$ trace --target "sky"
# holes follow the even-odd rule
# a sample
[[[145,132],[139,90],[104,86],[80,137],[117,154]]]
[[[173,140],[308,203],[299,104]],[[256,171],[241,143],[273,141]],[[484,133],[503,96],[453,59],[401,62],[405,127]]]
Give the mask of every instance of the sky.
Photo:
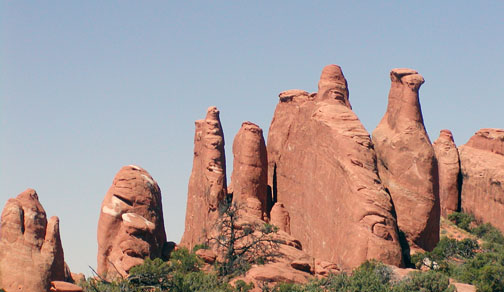
[[[0,206],[29,187],[36,190],[48,216],[58,216],[65,259],[73,272],[92,274],[88,266],[96,268],[97,239],[96,233],[101,203],[116,174],[123,165],[135,164],[145,168],[159,184],[162,192],[165,227],[168,240],[178,242],[183,234],[188,180],[192,170],[194,121],[203,118],[208,107],[214,105],[219,108],[226,142],[228,178],[232,170],[232,141],[243,121],[252,121],[262,128],[266,137],[280,91],[298,88],[314,93],[323,67],[329,64],[340,64],[348,82],[353,109],[369,132],[373,131],[385,112],[392,68],[405,67],[417,70],[426,80],[419,93],[426,129],[433,142],[441,129],[451,129],[457,145],[462,145],[480,128],[504,128],[504,22],[502,1],[146,1],[2,1],[0,5]]]

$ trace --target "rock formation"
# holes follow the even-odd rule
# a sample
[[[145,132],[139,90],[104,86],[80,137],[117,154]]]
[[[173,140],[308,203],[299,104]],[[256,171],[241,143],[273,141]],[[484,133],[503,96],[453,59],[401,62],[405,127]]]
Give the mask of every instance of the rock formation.
[[[288,212],[283,203],[277,202],[276,202],[271,211],[270,219],[270,223],[276,226],[281,230],[289,234],[290,234],[290,216]]]
[[[261,128],[250,122],[244,122],[235,137],[233,144],[233,152],[234,156],[233,165],[233,172],[231,178],[233,189],[233,201],[245,206],[247,212],[259,219],[267,216],[266,212],[267,202],[267,155],[266,148]]]
[[[196,244],[200,244],[205,242],[207,235],[215,221],[218,215],[218,208],[220,201],[227,195],[226,170],[224,144],[224,136],[219,117],[219,110],[215,107],[208,108],[206,118],[195,122],[194,151],[194,156],[192,172],[189,182],[187,203],[185,225],[185,230],[180,245],[187,247],[191,250]]]
[[[74,284],[66,282],[60,281],[52,281],[50,291],[57,292],[82,292],[83,290],[82,288]]]
[[[59,233],[59,218],[51,217],[48,221],[44,210],[38,199],[36,191],[32,189],[28,189],[16,197],[8,200],[3,210],[1,217],[0,240],[0,287],[8,291],[44,292],[49,290],[51,281],[58,280],[64,280],[64,256]]]
[[[460,195],[459,184],[460,164],[458,151],[454,142],[451,131],[447,130],[441,130],[439,137],[433,144],[433,146],[438,164],[439,178],[439,192],[441,215],[445,217],[454,212],[459,211],[459,193]]]
[[[263,233],[263,229],[269,218],[267,207],[268,200],[267,177],[267,155],[262,130],[256,125],[250,122],[244,122],[233,142],[234,164],[232,179],[232,188],[227,188],[226,183],[224,139],[217,108],[210,107],[205,121],[196,121],[196,127],[193,168],[189,184],[186,223],[186,228],[181,245],[191,249],[198,243],[208,243],[210,250],[198,250],[197,254],[207,263],[222,261],[227,249],[217,242],[228,242],[219,236],[226,234],[231,223],[239,239],[233,247],[238,248],[254,242],[257,238],[268,239],[254,246],[253,258],[266,256],[270,260],[262,265],[253,265],[242,278],[246,281],[251,281],[257,284],[263,281],[272,282],[286,281],[291,282],[305,282],[318,272],[322,274],[339,271],[338,266],[333,263],[317,260],[302,250],[301,243],[287,233],[289,229],[289,214],[279,202],[272,209],[272,219],[280,229],[276,232]],[[224,210],[225,205],[235,209],[233,221],[225,221],[228,215]],[[266,250],[266,255],[260,254]]]
[[[291,90],[283,92],[279,95],[280,101],[276,108],[268,137],[268,182],[272,189],[272,202],[282,202],[290,215],[290,229],[292,236],[301,242],[304,250],[314,257],[323,260],[333,262],[345,269],[356,267],[367,259],[376,259],[394,265],[401,265],[402,259],[391,199],[381,184],[376,170],[376,157],[369,135],[351,108],[348,97],[347,83],[339,66],[330,65],[323,68],[317,95],[300,90]]]
[[[424,82],[424,78],[412,69],[393,69],[390,74],[392,83],[389,95],[387,111],[379,124],[372,134],[372,139],[378,160],[378,171],[382,182],[389,192],[392,198],[397,216],[398,227],[405,233],[410,244],[428,250],[432,250],[439,240],[439,232],[440,210],[438,188],[438,172],[434,151],[424,126],[418,92],[420,87]]]
[[[490,223],[504,232],[504,129],[480,129],[465,145],[459,146],[461,169],[463,180],[461,198],[463,212],[471,213],[480,221]]]
[[[106,194],[102,203],[98,227],[98,273],[109,280],[119,276],[127,276],[131,267],[142,263],[146,257],[166,257],[168,246],[165,233],[162,208],[161,193],[158,185],[146,170],[134,165],[122,167],[116,175],[110,188]]]

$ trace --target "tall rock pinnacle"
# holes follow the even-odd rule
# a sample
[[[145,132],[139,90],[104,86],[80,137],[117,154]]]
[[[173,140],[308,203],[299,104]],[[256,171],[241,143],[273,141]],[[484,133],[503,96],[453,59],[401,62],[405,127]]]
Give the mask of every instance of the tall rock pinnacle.
[[[441,215],[445,217],[454,212],[459,211],[459,197],[460,193],[459,184],[460,164],[458,151],[453,139],[451,131],[447,130],[441,130],[438,139],[433,144],[433,146],[438,163],[439,177],[439,195],[440,199]]]
[[[377,156],[379,174],[383,184],[390,193],[396,210],[398,226],[405,233],[409,243],[427,250],[432,250],[439,240],[439,231],[440,209],[438,189],[438,172],[434,151],[424,126],[418,92],[420,87],[424,82],[424,78],[412,69],[393,69],[390,74],[392,83],[389,94],[387,111],[379,124],[372,134],[372,139]]]
[[[234,156],[233,165],[233,171],[231,179],[233,188],[233,201],[244,204],[247,212],[261,220],[267,214],[267,155],[265,143],[261,128],[250,122],[244,122],[235,137],[233,144],[233,152]]]
[[[206,239],[206,233],[210,231],[218,215],[218,208],[220,201],[224,199],[227,193],[225,152],[224,149],[224,136],[219,117],[219,110],[215,107],[208,108],[206,118],[195,122],[194,151],[193,167],[189,182],[185,224],[185,230],[180,244],[191,249],[197,244],[204,243]]]
[[[348,97],[347,83],[339,66],[329,65],[323,69],[319,84],[319,91],[316,95],[300,90],[291,90],[282,92],[270,128],[268,138],[268,182],[272,189],[272,203],[281,202],[290,216],[290,233],[302,243],[303,249],[314,257],[336,263],[346,270],[357,266],[367,259],[377,259],[389,264],[400,265],[402,261],[396,222],[390,197],[380,183],[376,167],[376,158],[369,135],[351,108]]]

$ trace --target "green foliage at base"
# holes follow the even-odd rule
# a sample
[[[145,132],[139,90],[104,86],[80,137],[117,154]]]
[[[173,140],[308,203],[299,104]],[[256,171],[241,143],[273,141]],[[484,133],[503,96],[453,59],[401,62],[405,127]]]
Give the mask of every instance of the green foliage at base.
[[[344,274],[335,275],[331,275],[327,278],[312,281],[304,285],[294,284],[280,284],[272,288],[267,287],[263,287],[263,292],[417,292],[451,292],[456,290],[451,284],[450,286],[448,277],[440,273],[434,272],[414,272],[401,281],[395,281],[392,276],[392,272],[390,268],[381,263],[374,261],[367,261],[353,271],[351,275]]]
[[[473,239],[458,240],[443,237],[432,252],[412,255],[411,260],[418,267],[428,267],[432,271],[424,272],[413,272],[401,281],[394,279],[390,268],[376,261],[367,261],[350,274],[329,275],[327,278],[315,279],[303,285],[297,284],[281,283],[275,286],[264,284],[259,286],[263,292],[407,292],[450,292],[456,290],[449,283],[449,277],[465,283],[474,284],[480,292],[504,291],[504,237],[501,232],[490,224],[475,225],[473,216],[461,213],[450,214],[452,221],[483,240],[482,247]],[[112,282],[101,280],[89,279],[83,284],[85,292],[157,292],[162,291],[185,292],[247,292],[253,288],[254,284],[236,281],[233,286],[229,283],[231,276],[238,273],[235,267],[243,267],[255,261],[244,261],[242,265],[224,265],[234,269],[225,274],[221,271],[223,264],[216,263],[210,272],[200,271],[203,263],[195,253],[182,248],[172,252],[170,261],[166,262],[159,259],[152,260],[146,259],[144,263],[131,269],[129,277]],[[276,231],[269,226],[265,225],[262,234]],[[194,250],[209,247],[200,246]],[[229,253],[233,256],[237,253]]]
[[[425,292],[430,291],[451,292],[456,291],[455,287],[449,284],[449,278],[443,274],[433,271],[426,272],[414,272],[410,274],[408,278],[396,284],[391,291],[396,292]]]
[[[207,273],[200,270],[202,263],[200,259],[193,253],[184,248],[181,248],[171,253],[170,261],[165,262],[160,259],[146,259],[142,265],[136,266],[131,269],[128,278],[110,282],[93,279],[88,279],[83,286],[85,292],[157,292],[161,291],[182,292],[247,292],[253,288],[253,284],[248,284],[242,281],[237,281],[234,287],[222,279],[214,272]]]
[[[451,221],[460,228],[466,230],[466,231],[470,231],[470,227],[471,223],[475,221],[475,219],[471,214],[455,212],[448,215],[448,219]]]
[[[417,265],[422,265],[422,261],[427,258],[437,265],[438,271],[461,282],[468,283],[476,286],[479,291],[483,292],[500,291],[504,291],[504,237],[499,230],[488,223],[477,225],[473,216],[469,214],[459,213],[454,213],[449,215],[449,219],[459,227],[469,232],[484,241],[480,248],[475,240],[467,239],[460,241],[452,239],[443,238],[432,252],[413,256]]]

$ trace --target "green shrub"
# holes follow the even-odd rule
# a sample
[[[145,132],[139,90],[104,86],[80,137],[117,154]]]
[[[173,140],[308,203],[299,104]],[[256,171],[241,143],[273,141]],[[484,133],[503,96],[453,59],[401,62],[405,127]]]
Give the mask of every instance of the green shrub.
[[[457,212],[454,212],[448,215],[448,219],[458,226],[458,227],[463,229],[467,231],[470,231],[470,227],[471,223],[475,221],[474,217],[470,214]]]
[[[496,228],[489,223],[485,223],[478,226],[472,229],[471,232],[472,233],[486,241],[492,243],[500,244],[504,244],[504,237],[500,231],[500,230]]]
[[[196,254],[190,253],[188,249],[183,247],[176,250],[171,253],[170,260],[170,270],[183,273],[194,272],[198,272],[202,264],[201,260],[200,260]]]
[[[449,284],[449,278],[443,274],[433,271],[428,271],[426,272],[413,272],[409,274],[407,278],[400,282],[395,285],[392,290],[394,292],[449,292],[456,291],[454,286]]]
[[[475,250],[479,249],[479,245],[477,241],[473,239],[467,238],[462,240],[457,243],[457,249],[456,254],[461,257],[466,259],[473,258],[475,255]]]
[[[391,277],[391,270],[386,266],[378,262],[374,261],[366,261],[352,273],[352,275],[349,280],[348,285],[346,288],[348,292],[375,292],[388,291],[390,286],[389,284]]]
[[[136,266],[132,267],[128,279],[130,283],[135,284],[139,287],[148,287],[146,286],[154,287],[162,289],[166,289],[169,285],[167,276],[170,271],[169,265],[161,259],[157,258],[153,260],[147,258],[143,264]]]
[[[202,243],[204,244],[197,244],[193,247],[192,252],[194,253],[199,250],[201,249],[206,250],[210,248],[206,243]]]
[[[474,283],[477,287],[478,291],[483,292],[504,291],[504,267],[501,265],[489,265],[483,267],[479,272],[478,277]]]

